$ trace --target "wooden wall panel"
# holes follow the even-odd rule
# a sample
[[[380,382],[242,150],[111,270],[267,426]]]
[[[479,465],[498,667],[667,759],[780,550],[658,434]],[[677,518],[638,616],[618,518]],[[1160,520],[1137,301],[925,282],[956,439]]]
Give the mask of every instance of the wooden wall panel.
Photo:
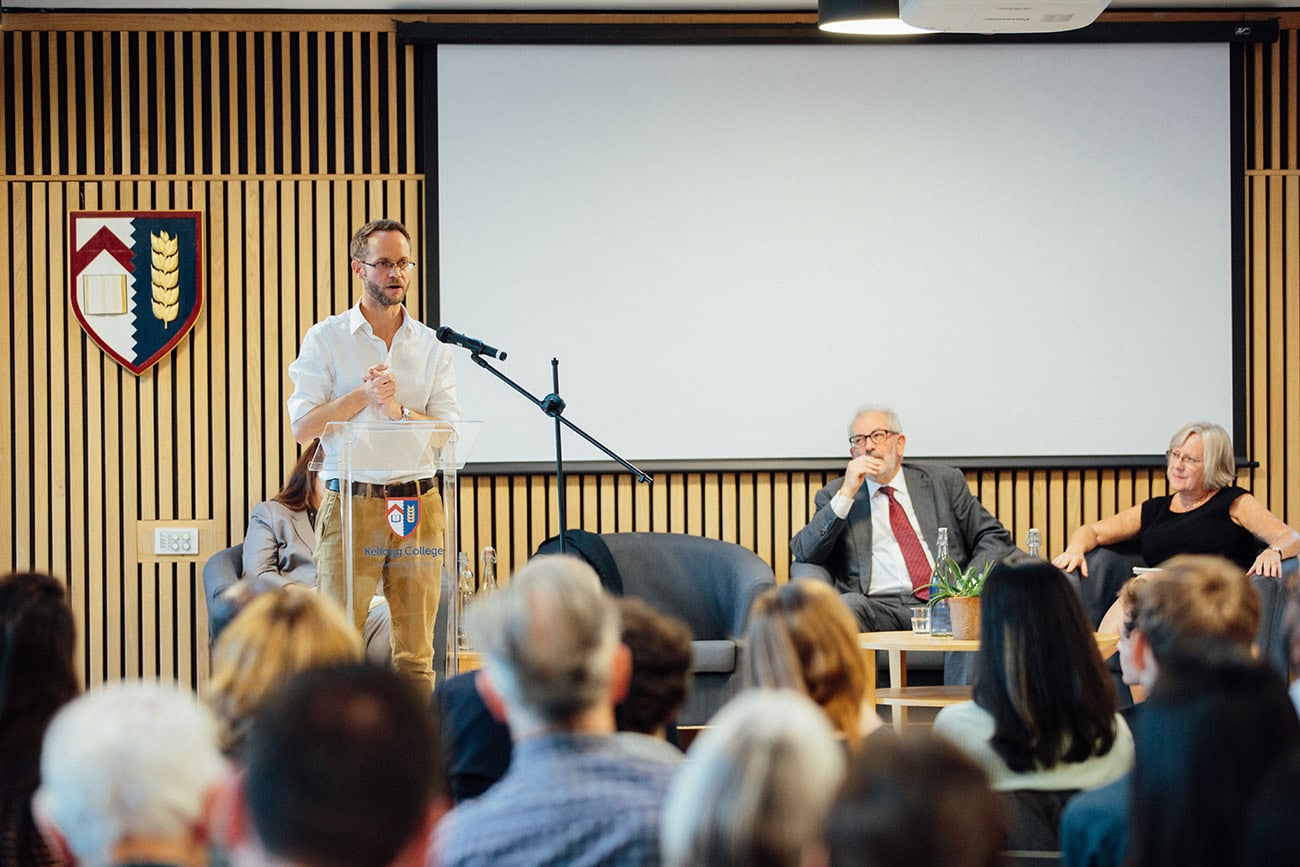
[[[89,683],[127,676],[170,676],[201,687],[208,664],[199,561],[158,564],[137,551],[137,523],[156,520],[210,521],[218,547],[241,540],[250,505],[271,495],[297,454],[283,410],[289,387],[286,369],[307,326],[352,303],[345,244],[356,225],[381,214],[403,220],[423,238],[419,57],[396,44],[389,17],[336,15],[308,21],[294,16],[53,16],[5,14],[1,28],[0,234],[9,246],[0,264],[2,365],[0,455],[9,469],[0,485],[0,568],[48,569],[66,580],[78,625],[84,674]],[[1260,463],[1241,480],[1295,526],[1300,520],[1300,167],[1297,163],[1297,30],[1286,29],[1279,44],[1249,47],[1242,67],[1246,111],[1247,449]],[[68,213],[75,209],[198,208],[205,216],[206,307],[190,337],[155,368],[137,379],[86,338],[66,305]],[[677,470],[658,473],[653,487],[610,472],[573,473],[566,484],[569,525],[596,531],[684,531],[732,540],[754,550],[786,580],[789,538],[810,516],[813,496],[837,471],[833,465],[821,470]],[[967,472],[970,489],[1023,541],[1030,526],[1041,528],[1048,552],[1059,551],[1072,528],[1166,490],[1162,471],[1142,469],[1010,468]],[[555,482],[548,474],[502,473],[467,476],[462,486],[461,547],[474,554],[493,544],[504,578],[559,526]]]

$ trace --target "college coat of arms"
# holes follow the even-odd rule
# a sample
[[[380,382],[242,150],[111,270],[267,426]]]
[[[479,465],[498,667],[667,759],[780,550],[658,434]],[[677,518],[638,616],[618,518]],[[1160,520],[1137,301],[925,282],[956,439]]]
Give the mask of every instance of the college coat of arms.
[[[70,214],[70,299],[73,312],[89,336],[109,355],[137,376],[149,369],[176,346],[194,326],[202,307],[201,213],[196,211],[81,211]]]

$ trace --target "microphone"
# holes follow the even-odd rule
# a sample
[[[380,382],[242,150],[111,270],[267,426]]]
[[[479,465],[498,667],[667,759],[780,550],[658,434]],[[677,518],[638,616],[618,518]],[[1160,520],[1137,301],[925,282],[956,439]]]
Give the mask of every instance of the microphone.
[[[506,353],[486,344],[482,341],[457,332],[446,326],[442,326],[437,329],[435,333],[438,341],[445,343],[458,345],[465,348],[475,355],[484,354],[503,361],[508,357]]]

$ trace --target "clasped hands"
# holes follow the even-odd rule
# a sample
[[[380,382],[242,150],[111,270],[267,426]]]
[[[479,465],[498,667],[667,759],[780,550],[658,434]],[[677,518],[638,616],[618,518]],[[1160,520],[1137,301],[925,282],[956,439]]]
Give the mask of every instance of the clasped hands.
[[[370,367],[363,376],[363,390],[369,403],[378,409],[391,419],[398,419],[401,415],[401,404],[396,400],[397,384],[388,364],[379,364]]]

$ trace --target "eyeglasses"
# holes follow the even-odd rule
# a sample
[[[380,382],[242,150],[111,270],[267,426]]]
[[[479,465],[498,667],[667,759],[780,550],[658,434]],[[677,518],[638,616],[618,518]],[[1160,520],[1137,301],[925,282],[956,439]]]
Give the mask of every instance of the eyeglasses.
[[[1190,467],[1194,467],[1202,463],[1202,459],[1193,458],[1186,454],[1175,449],[1171,449],[1166,453],[1169,464],[1173,464],[1184,463]]]
[[[877,429],[865,435],[854,435],[849,438],[849,443],[851,447],[856,449],[865,447],[869,441],[873,444],[878,445],[883,444],[889,437],[897,434],[898,432],[885,429]]]
[[[416,261],[405,259],[394,262],[386,259],[382,259],[374,262],[367,262],[360,260],[362,264],[384,271],[390,271],[395,268],[400,272],[408,272],[416,266]]]

